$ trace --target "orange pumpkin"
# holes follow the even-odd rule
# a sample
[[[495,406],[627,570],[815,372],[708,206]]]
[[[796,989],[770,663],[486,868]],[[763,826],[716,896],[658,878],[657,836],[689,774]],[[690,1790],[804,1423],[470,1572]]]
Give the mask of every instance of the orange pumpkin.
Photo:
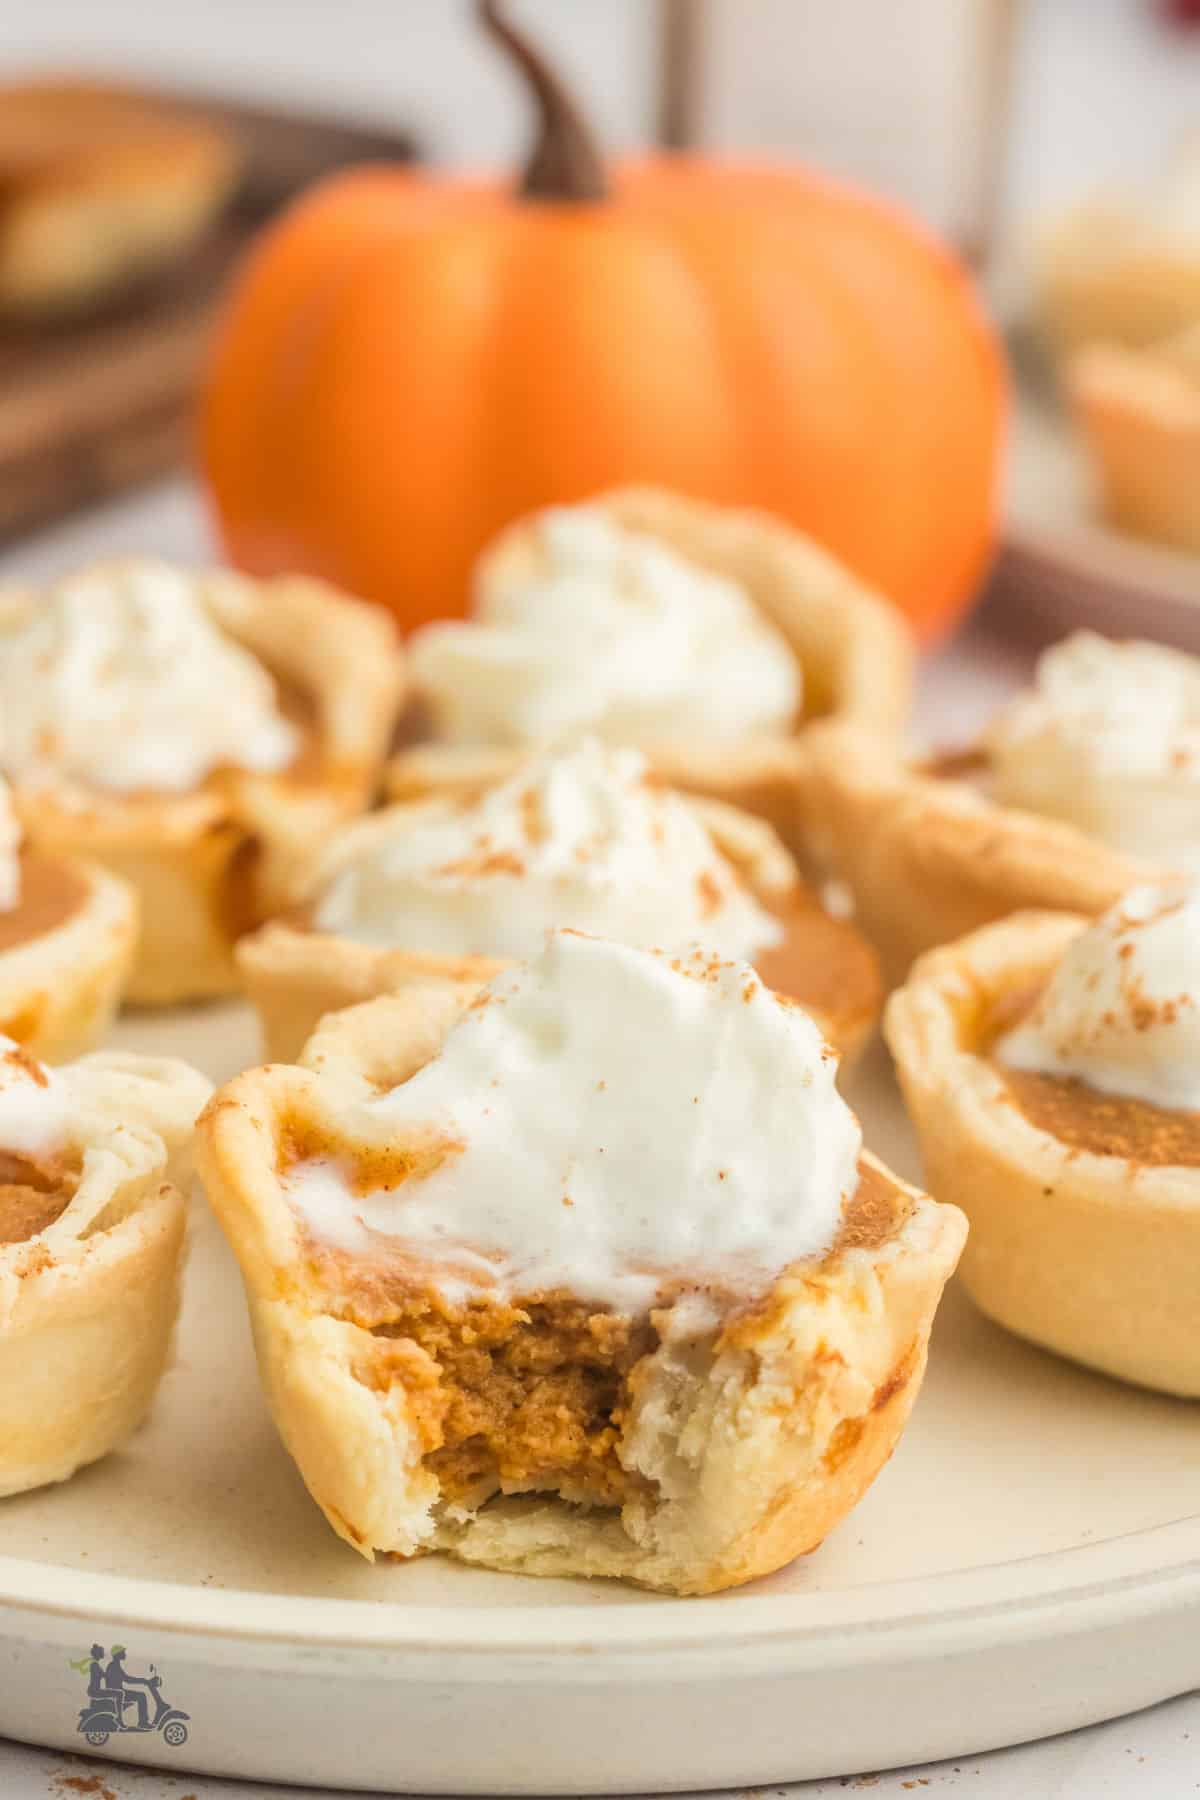
[[[719,503],[761,505],[810,532],[901,605],[924,636],[948,626],[976,592],[992,546],[1005,389],[1001,352],[961,266],[899,211],[812,174],[779,167],[729,166],[698,157],[657,157],[605,170],[568,98],[532,51],[485,0],[480,12],[529,75],[542,110],[542,135],[522,188],[379,167],[348,173],[315,189],[262,237],[235,287],[217,343],[202,418],[203,460],[230,557],[255,574],[302,568],[390,605],[406,626],[464,609],[472,564],[484,543],[518,514],[627,482],[651,482]]]

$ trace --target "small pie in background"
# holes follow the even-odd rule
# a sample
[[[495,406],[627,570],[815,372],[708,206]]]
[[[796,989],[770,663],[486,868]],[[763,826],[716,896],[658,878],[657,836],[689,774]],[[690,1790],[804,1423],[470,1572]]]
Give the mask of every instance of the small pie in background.
[[[0,1496],[63,1480],[122,1444],[147,1414],[164,1369],[177,1312],[194,1121],[212,1088],[194,1069],[173,1060],[100,1052],[51,1071],[8,1038],[0,1041]]]
[[[235,188],[240,168],[239,149],[229,132],[134,89],[90,80],[65,78],[0,84],[0,315],[31,321],[86,313],[178,260],[215,223]]]
[[[268,1058],[292,1062],[324,1013],[434,978],[480,984],[498,972],[502,960],[534,955],[551,927],[568,926],[638,945],[676,949],[695,945],[753,963],[768,985],[806,1006],[846,1061],[862,1048],[877,1020],[882,990],[875,953],[853,926],[826,913],[769,824],[723,802],[678,794],[651,775],[640,751],[606,748],[592,738],[570,750],[536,753],[493,787],[436,793],[422,800],[396,803],[343,828],[320,853],[296,910],[239,941],[238,971],[263,1020]]]
[[[32,849],[54,857],[84,856],[128,881],[140,899],[142,929],[127,997],[138,1003],[165,1004],[235,991],[233,945],[239,936],[288,903],[295,874],[334,826],[366,807],[373,795],[403,691],[403,666],[388,616],[307,578],[254,582],[230,573],[194,574],[149,560],[93,565],[44,590],[0,590],[0,761]]]
[[[1172,870],[1200,870],[1200,660],[1153,643],[1113,641],[1080,631],[1043,654],[1031,686],[1002,707],[975,746],[921,762],[899,762],[867,735],[837,726],[818,726],[806,736],[797,774],[799,832],[811,861],[851,890],[856,921],[879,951],[888,982],[902,981],[915,956],[1021,908],[1051,909],[1096,916],[1130,888]]]
[[[1062,914],[1020,913],[923,957],[888,1006],[885,1028],[934,1192],[963,1207],[971,1224],[961,1277],[979,1307],[1003,1326],[1079,1362],[1152,1388],[1190,1397],[1200,1396],[1200,1338],[1196,1330],[1196,1298],[1200,1290],[1200,888],[1182,879],[1165,886],[1136,888],[1096,923]]]
[[[139,932],[136,895],[125,882],[96,864],[34,850],[25,840],[7,785],[0,776],[0,1034],[19,1043],[36,1057],[56,1063],[84,1053],[103,1037],[116,1014],[134,959]]]
[[[208,1194],[243,1269],[264,1388],[284,1441],[334,1531],[368,1559],[442,1551],[469,1563],[532,1574],[611,1576],[676,1594],[709,1593],[767,1573],[814,1547],[856,1502],[893,1450],[921,1383],[933,1314],[964,1240],[963,1216],[905,1186],[862,1149],[860,1128],[835,1088],[836,1058],[804,1011],[773,996],[745,962],[638,950],[567,931],[552,934],[536,960],[507,969],[481,992],[420,984],[327,1018],[297,1065],[246,1072],[217,1094],[201,1122],[197,1151]]]
[[[1098,343],[1078,352],[1067,364],[1066,389],[1072,411],[1095,470],[1103,512],[1119,528],[1200,556],[1200,297],[1194,322],[1185,332],[1139,349]]]
[[[787,843],[794,832],[792,772],[796,747],[809,720],[834,714],[894,741],[908,720],[914,660],[913,642],[900,614],[812,541],[764,513],[720,508],[659,490],[626,488],[577,507],[548,509],[507,529],[480,560],[472,618],[427,625],[410,640],[415,698],[406,745],[390,766],[392,796],[417,799],[435,790],[492,783],[533,750],[585,735],[644,750],[656,772],[677,788],[722,799],[769,819]]]

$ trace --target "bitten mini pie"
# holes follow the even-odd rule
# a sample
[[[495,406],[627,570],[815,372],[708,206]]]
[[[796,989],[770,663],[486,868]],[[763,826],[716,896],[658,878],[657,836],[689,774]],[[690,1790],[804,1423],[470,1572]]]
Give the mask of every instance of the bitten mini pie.
[[[976,747],[962,754],[915,764],[899,764],[865,734],[828,726],[808,733],[797,777],[801,836],[810,859],[850,887],[859,924],[880,952],[887,980],[901,981],[916,955],[1023,907],[1062,910],[1095,916],[1130,888],[1174,869],[1200,868],[1200,661],[1154,644],[1112,642],[1081,631],[1042,656],[1034,686],[1003,708]]]
[[[836,1059],[807,1015],[772,996],[747,965],[704,956],[677,959],[563,931],[533,963],[512,968],[470,1001],[441,984],[374,1001],[325,1021],[300,1065],[243,1074],[214,1098],[198,1135],[202,1176],[245,1275],[264,1385],[283,1439],[334,1530],[368,1558],[442,1550],[465,1561],[535,1574],[615,1576],[665,1591],[702,1594],[749,1580],[816,1546],[860,1496],[893,1449],[921,1381],[933,1312],[964,1240],[961,1214],[907,1188],[861,1150],[861,1132],[834,1085]]]
[[[1200,1286],[1200,889],[1178,881],[1167,888],[1138,888],[1095,924],[1067,915],[1021,913],[923,957],[889,1005],[885,1024],[933,1190],[963,1206],[971,1228],[961,1275],[980,1309],[1022,1336],[1100,1370],[1170,1393],[1200,1396],[1200,1346],[1195,1310]]]
[[[1200,293],[1195,322],[1186,333],[1140,350],[1104,345],[1090,346],[1071,360],[1067,376],[1067,393],[1098,473],[1103,510],[1121,528],[1200,555]]]
[[[798,731],[818,716],[854,719],[882,737],[897,738],[908,718],[914,654],[909,632],[897,612],[805,536],[762,513],[718,508],[655,489],[624,489],[583,506],[548,510],[509,528],[480,562],[473,619],[428,626],[412,639],[413,675],[419,702],[409,721],[415,741],[394,760],[389,777],[395,798],[418,797],[437,789],[496,781],[531,749],[587,733],[646,751],[657,773],[676,787],[717,797],[768,818],[787,842],[792,832],[792,764]]]
[[[808,1007],[845,1058],[858,1052],[874,1027],[883,993],[874,952],[852,925],[825,914],[768,823],[720,802],[681,796],[648,775],[643,755],[586,741],[575,750],[534,756],[496,787],[397,804],[347,827],[319,858],[303,903],[290,920],[270,923],[238,944],[238,969],[263,1021],[269,1058],[294,1061],[323,1013],[433,978],[480,984],[498,972],[502,959],[536,954],[551,927],[570,926],[652,948],[702,944],[724,956],[751,960],[771,986]]]
[[[402,689],[402,666],[385,616],[308,579],[255,583],[231,574],[190,575],[151,561],[93,566],[42,592],[0,593],[0,765],[12,783],[16,805],[34,848],[54,856],[84,854],[128,880],[141,899],[142,932],[128,997],[155,1005],[233,990],[232,947],[238,936],[284,904],[313,843],[367,803],[377,778]]]
[[[49,1071],[8,1039],[0,1040],[0,1496],[60,1481],[121,1445],[146,1415],[163,1372],[177,1309],[186,1213],[180,1185],[187,1180],[193,1122],[212,1089],[193,1069],[175,1061],[102,1052]]]
[[[16,1041],[37,1057],[58,1062],[83,1053],[103,1036],[116,1012],[134,955],[137,936],[137,900],[126,884],[96,865],[44,854],[24,846],[7,785],[0,777],[0,1034]]]

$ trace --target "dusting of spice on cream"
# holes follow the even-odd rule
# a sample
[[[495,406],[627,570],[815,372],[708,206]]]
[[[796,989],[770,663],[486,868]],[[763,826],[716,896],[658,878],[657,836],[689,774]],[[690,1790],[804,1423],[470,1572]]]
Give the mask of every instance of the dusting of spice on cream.
[[[538,958],[505,972],[449,1033],[438,1055],[398,1088],[355,1106],[342,1123],[358,1159],[437,1138],[462,1146],[425,1177],[365,1193],[344,1154],[308,1158],[289,1167],[283,1179],[291,1202],[318,1240],[367,1255],[381,1237],[429,1261],[441,1282],[478,1283],[510,1296],[561,1290],[624,1311],[644,1311],[673,1279],[758,1291],[791,1262],[828,1251],[857,1185],[861,1130],[835,1086],[836,1064],[813,1021],[797,1007],[783,1007],[747,965],[702,951],[668,956],[565,931],[554,933]]]

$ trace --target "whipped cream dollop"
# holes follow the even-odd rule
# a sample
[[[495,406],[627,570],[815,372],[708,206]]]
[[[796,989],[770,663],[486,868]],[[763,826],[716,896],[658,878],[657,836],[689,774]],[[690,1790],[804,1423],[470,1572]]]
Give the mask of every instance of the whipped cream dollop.
[[[1173,1109],[1200,1110],[1200,883],[1183,880],[1165,885],[1138,887],[1071,943],[1029,1015],[995,1044],[995,1057],[1010,1068],[1078,1078],[1097,1089]]]
[[[528,956],[540,949],[549,928],[566,925],[640,945],[671,947],[698,941],[728,956],[749,959],[782,941],[783,927],[753,897],[683,797],[650,781],[640,751],[608,749],[589,739],[574,750],[536,756],[514,776],[465,804],[452,798],[392,808],[350,827],[325,861],[309,916],[316,927],[364,942],[456,955]]]
[[[353,1251],[369,1251],[377,1233],[440,1267],[439,1285],[485,1281],[513,1296],[557,1289],[622,1310],[645,1310],[670,1282],[758,1291],[792,1261],[826,1252],[838,1232],[845,1200],[856,1190],[861,1129],[835,1086],[836,1058],[807,1014],[773,996],[749,966],[699,952],[675,958],[569,932],[552,933],[539,957],[500,975],[449,1033],[439,1053],[402,1086],[355,1106],[344,1121],[349,1141],[403,1153],[408,1175],[388,1190],[356,1194],[351,1169],[331,1157],[298,1163],[284,1176],[289,1197],[315,1237]]]
[[[59,783],[126,793],[141,790],[180,792],[194,788],[221,764],[267,773],[285,767],[299,750],[299,733],[278,711],[274,681],[256,658],[222,632],[203,602],[202,585],[193,575],[159,562],[133,560],[92,567],[67,577],[23,605],[0,600],[0,764],[11,777],[28,784]]]
[[[13,804],[10,786],[0,776],[0,912],[11,911],[19,904],[21,888],[20,865],[19,855],[23,837],[21,826]]]
[[[646,745],[671,739],[726,741],[788,728],[801,700],[799,667],[788,645],[739,585],[696,566],[651,537],[624,530],[597,509],[582,507],[547,510],[537,521],[538,557],[522,574],[496,575],[477,592],[473,620],[433,624],[415,635],[411,647],[413,674],[432,712],[439,739],[486,744],[544,744],[586,731],[612,742]]]
[[[9,1037],[0,1033],[0,1149],[28,1156],[53,1155],[62,1149],[67,1138],[70,1113],[69,1092],[61,1077],[38,1062]]]
[[[1117,850],[1189,872],[1200,872],[1200,660],[1154,643],[1113,641],[1082,631],[1063,640],[1039,659],[1034,686],[998,714],[985,738],[997,801],[1071,822]]]

